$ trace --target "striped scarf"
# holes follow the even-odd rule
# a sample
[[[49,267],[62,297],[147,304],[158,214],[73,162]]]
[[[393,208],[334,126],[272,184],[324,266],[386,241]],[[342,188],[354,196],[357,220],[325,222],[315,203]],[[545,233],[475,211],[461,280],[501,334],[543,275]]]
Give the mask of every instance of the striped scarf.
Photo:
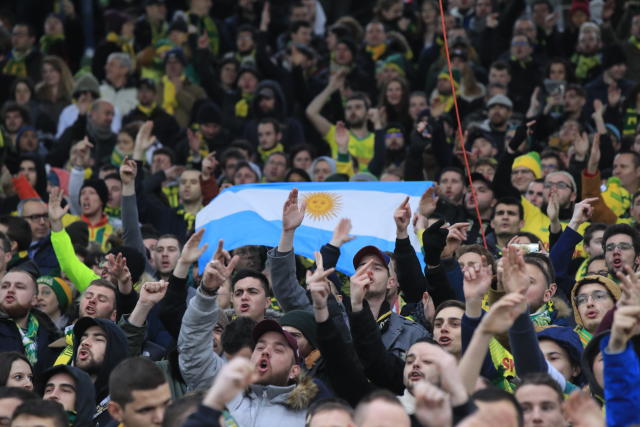
[[[571,61],[575,66],[575,76],[580,79],[583,80],[587,78],[590,70],[600,65],[601,64],[601,60],[599,55],[591,55],[587,56],[582,54],[576,53],[571,57]]]
[[[14,50],[12,50],[9,55],[8,59],[3,69],[3,73],[8,75],[12,75],[18,77],[27,77],[27,73],[26,58],[31,51],[29,51],[23,54],[19,54]]]
[[[32,365],[36,364],[38,360],[37,353],[37,335],[39,327],[38,321],[33,314],[28,314],[28,322],[26,331],[19,327],[17,328],[20,332],[22,339],[22,343],[24,347],[24,351],[27,358]]]
[[[534,325],[535,326],[546,326],[551,324],[553,319],[553,313],[555,309],[554,306],[553,301],[550,300],[539,309],[539,310],[534,313],[530,314],[530,318]]]
[[[61,365],[67,365],[71,363],[73,355],[74,348],[73,341],[73,325],[70,325],[65,328],[64,332],[65,336],[65,343],[66,345],[64,349],[59,355],[54,363],[54,366]]]
[[[166,197],[170,207],[175,208],[179,207],[179,194],[178,196],[179,189],[179,185],[170,185],[168,186],[162,186],[162,192]]]
[[[634,136],[636,133],[636,129],[638,125],[638,120],[639,116],[635,108],[627,108],[624,114],[623,121],[623,131],[622,129],[623,136]]]
[[[578,335],[580,339],[584,349],[585,348],[592,338],[592,334],[586,330],[586,329],[581,326],[577,325],[574,330]]]

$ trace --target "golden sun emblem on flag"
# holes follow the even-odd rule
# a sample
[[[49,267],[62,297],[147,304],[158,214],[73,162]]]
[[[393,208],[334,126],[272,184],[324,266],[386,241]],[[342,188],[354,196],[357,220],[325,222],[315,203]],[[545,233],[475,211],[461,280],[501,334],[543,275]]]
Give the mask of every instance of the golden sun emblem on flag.
[[[304,196],[304,200],[306,204],[306,212],[312,220],[327,220],[336,217],[342,205],[341,196],[337,194],[326,192],[314,192],[316,193],[311,193]]]

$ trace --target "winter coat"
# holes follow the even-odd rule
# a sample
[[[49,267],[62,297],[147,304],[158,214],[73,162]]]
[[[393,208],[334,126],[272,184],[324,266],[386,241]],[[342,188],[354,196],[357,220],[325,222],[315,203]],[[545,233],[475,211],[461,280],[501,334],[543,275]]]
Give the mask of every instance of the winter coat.
[[[34,373],[39,373],[51,366],[55,359],[56,355],[55,351],[49,348],[49,344],[55,341],[59,336],[58,330],[48,316],[36,309],[32,308],[30,313],[35,316],[38,322],[39,326],[36,339],[37,349],[37,362],[34,367]],[[15,322],[4,313],[0,312],[0,349],[3,351],[16,351],[24,354],[24,348],[20,332]]]
[[[211,338],[213,330],[221,311],[216,302],[216,297],[206,296],[199,290],[189,303],[183,319],[178,342],[180,369],[189,391],[205,390],[210,387],[225,361],[213,351]],[[304,425],[306,410],[318,393],[318,387],[308,376],[295,384],[287,386],[261,385],[254,384],[245,392],[232,399],[227,406],[230,413],[240,426],[275,426],[283,427]]]

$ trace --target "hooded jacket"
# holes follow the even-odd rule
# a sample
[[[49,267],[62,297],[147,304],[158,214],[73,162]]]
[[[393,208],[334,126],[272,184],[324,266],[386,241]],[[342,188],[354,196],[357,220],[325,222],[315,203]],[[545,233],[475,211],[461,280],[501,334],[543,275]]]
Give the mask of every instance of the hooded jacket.
[[[303,377],[297,383],[286,386],[264,385],[251,385],[246,392],[239,394],[226,405],[239,426],[259,426],[298,427],[304,425],[306,410],[318,394],[318,387],[310,377]],[[189,303],[183,319],[178,342],[180,369],[189,391],[205,390],[209,388],[226,361],[213,352],[211,336],[221,310],[216,303],[216,298],[207,296],[199,290]]]
[[[88,374],[78,368],[66,365],[57,365],[46,370],[39,379],[40,387],[39,394],[43,395],[46,388],[47,381],[53,376],[60,373],[66,373],[74,379],[76,392],[75,403],[75,421],[69,423],[73,427],[91,427],[95,426],[93,419],[96,407],[94,386]]]
[[[283,126],[281,130],[282,134],[282,143],[285,147],[289,147],[305,141],[302,126],[298,120],[290,115],[285,95],[279,83],[273,80],[262,80],[257,87],[251,104],[252,119],[247,122],[244,127],[244,137],[250,141],[256,146],[258,146],[258,134],[257,130],[259,121],[264,118],[269,117],[277,119]],[[275,97],[275,103],[274,110],[268,113],[262,113],[259,107],[259,102],[262,97],[260,93],[263,90],[271,90]]]
[[[571,295],[570,297],[575,321],[578,326],[576,331],[580,336],[584,346],[590,341],[592,334],[584,328],[584,321],[582,319],[575,300],[580,287],[587,284],[596,283],[605,287],[609,292],[615,302],[620,298],[621,294],[620,287],[614,283],[611,279],[597,275],[589,275],[576,282],[571,291]]]
[[[109,395],[108,383],[110,373],[118,363],[128,357],[128,345],[126,337],[124,333],[114,322],[105,319],[84,317],[79,319],[74,326],[73,336],[74,346],[72,361],[75,361],[76,356],[80,346],[80,341],[85,331],[92,326],[98,326],[104,330],[107,336],[107,342],[103,362],[98,371],[96,380],[94,384],[95,391],[96,403],[98,404]]]

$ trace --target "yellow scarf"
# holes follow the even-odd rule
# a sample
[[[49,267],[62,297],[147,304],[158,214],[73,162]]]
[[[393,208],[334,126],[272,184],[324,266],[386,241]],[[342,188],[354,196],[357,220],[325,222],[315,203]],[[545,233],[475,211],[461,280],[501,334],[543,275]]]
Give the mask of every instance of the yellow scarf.
[[[148,117],[150,116],[157,106],[155,102],[148,107],[146,107],[140,104],[138,106],[138,110],[140,111]]]
[[[386,49],[386,45],[387,44],[383,43],[378,45],[372,46],[368,46],[366,47],[366,51],[370,53],[373,60],[376,61],[385,53]]]
[[[162,77],[163,89],[163,102],[162,107],[168,114],[173,115],[177,106],[176,91],[174,85],[166,75]],[[185,76],[183,75],[179,78],[184,82]]]

